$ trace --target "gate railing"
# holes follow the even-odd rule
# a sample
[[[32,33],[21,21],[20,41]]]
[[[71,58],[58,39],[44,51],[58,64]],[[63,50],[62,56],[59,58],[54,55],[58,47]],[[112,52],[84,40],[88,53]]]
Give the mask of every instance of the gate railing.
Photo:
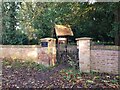
[[[70,44],[67,45],[67,49],[64,44],[59,44],[57,48],[57,59],[58,63],[62,63],[66,64],[75,68],[79,68],[79,64],[78,66],[79,62],[79,59],[78,54],[77,45],[75,44],[70,45]],[[67,50],[67,51],[66,52],[66,50]]]

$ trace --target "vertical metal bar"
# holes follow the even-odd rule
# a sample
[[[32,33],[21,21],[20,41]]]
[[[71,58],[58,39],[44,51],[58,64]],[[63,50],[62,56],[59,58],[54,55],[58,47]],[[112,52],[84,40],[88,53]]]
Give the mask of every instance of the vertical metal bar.
[[[67,56],[67,48],[68,42],[68,38],[66,36],[66,40],[65,49],[65,63],[66,63],[68,59]]]
[[[60,58],[59,54],[60,56],[59,51],[60,53],[59,47],[59,43],[58,38],[60,37],[56,37],[56,48],[57,56],[56,54],[57,59],[57,63],[61,62],[60,61],[59,62]]]

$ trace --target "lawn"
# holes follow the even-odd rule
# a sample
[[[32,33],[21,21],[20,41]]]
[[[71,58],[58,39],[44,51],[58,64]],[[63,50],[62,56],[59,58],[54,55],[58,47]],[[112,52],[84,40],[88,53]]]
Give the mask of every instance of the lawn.
[[[116,89],[120,88],[118,81],[120,78],[120,76],[111,74],[104,73],[100,73],[91,71],[90,73],[82,73],[77,70],[74,69],[70,67],[68,67],[62,64],[58,65],[57,65],[54,67],[46,67],[42,65],[38,64],[37,64],[34,62],[32,62],[28,61],[24,62],[20,60],[11,60],[5,59],[1,62],[3,63],[2,68],[2,88],[118,88]]]

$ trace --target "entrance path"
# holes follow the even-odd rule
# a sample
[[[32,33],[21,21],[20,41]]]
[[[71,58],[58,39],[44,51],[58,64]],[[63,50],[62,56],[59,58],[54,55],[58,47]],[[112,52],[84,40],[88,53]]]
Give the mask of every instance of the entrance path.
[[[68,76],[67,72],[61,74],[61,72],[59,72],[63,69],[66,69],[67,65],[61,64],[53,68],[46,71],[39,71],[33,68],[24,67],[19,66],[17,69],[15,66],[12,67],[6,62],[7,65],[2,64],[2,89],[5,90],[4,88],[120,88],[120,86],[117,81],[118,81],[119,76],[114,75],[110,74],[98,73],[99,74],[81,73],[81,74],[80,78],[76,79],[74,77],[69,80],[65,79],[64,77]],[[73,74],[71,74],[73,77],[74,72]]]
[[[53,69],[45,71],[46,72],[42,71],[38,71],[33,69],[21,67],[22,68],[16,68],[3,66],[3,70],[2,74],[3,72],[2,79],[2,87],[5,88],[15,88],[13,87],[20,88],[44,88],[48,87],[46,88],[55,87],[53,88],[62,87],[60,88],[64,87],[68,87],[72,84],[68,84],[68,82],[64,80],[63,79],[59,73],[60,71],[61,70],[65,68],[65,65],[62,64],[58,66],[53,68]]]

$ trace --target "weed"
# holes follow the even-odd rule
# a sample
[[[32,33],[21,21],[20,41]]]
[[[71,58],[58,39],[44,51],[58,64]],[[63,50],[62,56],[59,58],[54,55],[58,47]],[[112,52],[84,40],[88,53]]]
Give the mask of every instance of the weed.
[[[18,59],[12,60],[12,61],[8,59],[4,59],[3,62],[3,63],[5,66],[9,66],[13,68],[23,68],[21,67],[29,68],[33,68],[40,71],[45,71],[49,69],[49,67],[47,67],[41,64],[39,64],[35,62],[26,60],[27,61],[23,61]]]

